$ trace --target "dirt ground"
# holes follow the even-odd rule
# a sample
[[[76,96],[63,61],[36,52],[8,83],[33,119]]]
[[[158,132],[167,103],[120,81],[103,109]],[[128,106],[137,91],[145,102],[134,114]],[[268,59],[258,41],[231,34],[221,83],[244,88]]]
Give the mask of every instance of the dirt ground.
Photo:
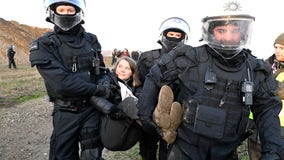
[[[49,152],[49,139],[52,131],[51,116],[52,108],[52,104],[48,102],[43,98],[32,100],[21,104],[14,107],[4,108],[0,108],[0,160],[47,160]],[[136,157],[132,157],[125,153],[113,152],[104,149],[103,157],[107,160],[114,160],[140,159]]]

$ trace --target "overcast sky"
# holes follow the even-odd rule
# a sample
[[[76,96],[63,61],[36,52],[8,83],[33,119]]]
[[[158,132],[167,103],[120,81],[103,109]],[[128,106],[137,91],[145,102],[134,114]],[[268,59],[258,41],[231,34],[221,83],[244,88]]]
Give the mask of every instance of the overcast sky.
[[[224,0],[174,0],[86,0],[87,6],[85,13],[85,22],[84,26],[87,31],[91,32],[97,35],[103,48],[111,50],[115,48],[121,49],[126,48],[130,50],[139,50],[144,51],[160,47],[156,42],[159,37],[158,29],[163,20],[169,17],[178,16],[186,20],[189,24],[191,28],[191,34],[188,43],[194,46],[201,44],[197,41],[201,38],[201,19],[206,16],[218,13],[221,5],[216,3]],[[266,58],[274,52],[273,43],[275,39],[280,33],[284,32],[284,0],[272,0],[268,1],[250,0],[234,0],[241,4],[243,11],[256,17],[256,21],[254,25],[254,29],[250,47],[255,55],[261,58]],[[20,23],[35,26],[52,28],[52,25],[45,21],[46,14],[43,4],[43,0],[8,0],[1,3],[0,8],[0,17],[9,20],[15,20]]]

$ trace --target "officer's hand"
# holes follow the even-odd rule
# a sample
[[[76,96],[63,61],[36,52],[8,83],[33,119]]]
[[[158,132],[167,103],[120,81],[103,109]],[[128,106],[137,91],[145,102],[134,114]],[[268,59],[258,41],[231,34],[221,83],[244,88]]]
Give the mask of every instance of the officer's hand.
[[[116,90],[116,86],[111,84],[105,85],[98,84],[96,90],[94,94],[96,96],[98,96],[106,98],[111,98],[109,97],[113,96],[113,95],[114,92],[112,91]]]
[[[116,106],[104,98],[102,97],[92,96],[89,101],[90,101],[90,102],[94,108],[95,108],[99,111],[104,114],[109,114],[113,112],[115,112],[119,109]]]
[[[267,153],[263,153],[260,159],[261,160],[280,160],[280,156],[277,154],[273,152],[265,152]]]
[[[169,81],[175,81],[173,80],[177,79],[178,74],[176,65],[174,59],[175,58],[174,56],[175,50],[171,50],[169,53],[166,53],[162,54],[162,55],[159,62],[158,63],[159,68],[160,66],[160,70],[162,74],[164,80]]]
[[[127,115],[121,111],[116,111],[118,112],[113,112],[109,114],[109,117],[113,120],[122,120],[127,118]]]
[[[141,126],[143,130],[144,131],[149,134],[158,136],[158,138],[162,138],[163,136],[162,130],[149,118],[140,118],[140,123],[141,121],[142,126]]]
[[[182,46],[178,46],[173,49],[168,53],[166,53],[162,54],[162,55],[159,62],[158,61],[158,65],[160,68],[161,72],[163,76],[163,79],[167,81],[173,81],[178,78],[178,73],[177,68],[175,63],[175,59],[180,56],[185,55],[185,54],[191,47],[187,45],[180,45]]]

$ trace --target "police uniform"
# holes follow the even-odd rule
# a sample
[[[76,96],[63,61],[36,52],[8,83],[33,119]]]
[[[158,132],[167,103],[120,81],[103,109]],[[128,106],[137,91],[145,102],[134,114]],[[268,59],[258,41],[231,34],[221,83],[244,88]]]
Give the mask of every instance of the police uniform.
[[[259,137],[258,133],[258,129],[257,129],[253,120],[253,115],[251,112],[250,117],[250,127],[254,130],[253,134],[249,137],[248,142],[248,149],[249,155],[251,160],[259,159],[261,155],[261,146]],[[272,69],[274,73],[273,74],[276,79],[279,83],[283,83],[284,79],[284,66],[280,61],[279,63],[276,59],[276,57],[274,53],[273,55],[269,57],[266,61],[266,62]],[[284,111],[283,107],[284,103],[283,104],[284,100],[280,100],[282,101],[282,108],[279,114],[280,123],[281,129],[281,138],[284,139]]]
[[[141,54],[137,63],[138,70],[139,74],[139,80],[143,83],[145,80],[146,75],[150,72],[149,71],[153,65],[158,63],[161,56],[164,52],[162,52],[162,49],[155,49],[153,50],[148,51],[141,53]]]
[[[183,49],[174,53],[175,57],[173,61],[176,67],[177,74],[172,75],[167,73],[167,67],[160,64],[153,67],[147,77],[138,104],[140,116],[150,115],[156,102],[153,97],[157,97],[158,90],[163,85],[178,79],[180,86],[180,90],[178,100],[183,105],[184,113],[182,124],[178,129],[178,135],[170,151],[168,159],[172,160],[177,159],[188,159],[199,160],[212,159],[225,160],[229,159],[234,151],[246,137],[247,133],[247,125],[249,118],[249,110],[251,109],[257,121],[257,127],[260,128],[260,136],[263,144],[262,149],[263,152],[273,152],[279,154],[283,149],[283,142],[279,141],[280,137],[280,125],[278,114],[281,109],[281,101],[273,92],[277,87],[277,83],[272,75],[271,69],[261,60],[257,59],[251,55],[249,50],[244,49],[235,57],[227,61],[221,58],[207,45],[202,46],[190,49]],[[249,89],[249,94],[241,88],[248,82],[253,85],[245,87],[254,87]],[[251,100],[251,105],[246,103]],[[152,92],[143,93],[148,90]],[[249,97],[253,99],[246,99]]]
[[[9,68],[14,67],[16,69],[17,68],[16,65],[14,57],[16,52],[15,52],[13,48],[15,46],[11,45],[8,49],[7,53],[9,64],[8,62],[8,66]]]
[[[160,49],[156,49],[148,51],[142,53],[139,58],[137,65],[138,66],[139,80],[143,83],[144,83],[146,75],[148,74],[151,67],[159,62],[161,55],[166,52],[164,52]],[[139,141],[139,143],[140,153],[144,160],[147,160],[156,159],[156,152],[158,148],[158,141],[160,140],[156,135],[152,135],[145,132],[143,132]],[[166,145],[167,146],[165,141],[161,140],[160,143],[159,156],[164,159],[166,156],[167,149]]]
[[[79,151],[78,141],[80,141],[81,157],[83,159],[100,159],[102,151],[102,146],[99,135],[100,119],[101,114],[90,105],[89,99],[97,90],[97,86],[92,80],[94,64],[95,59],[100,61],[100,66],[104,66],[102,56],[100,52],[101,46],[95,35],[90,33],[85,32],[84,28],[80,24],[65,33],[55,25],[53,32],[49,32],[39,38],[33,42],[30,47],[30,58],[31,66],[36,66],[40,74],[43,78],[46,87],[47,93],[54,105],[54,109],[52,114],[53,118],[53,124],[54,128],[52,134],[50,142],[50,159],[68,159],[72,160],[79,159],[78,149]]]
[[[161,49],[157,49],[144,52],[140,55],[137,65],[138,66],[139,78],[142,84],[144,84],[145,78],[149,72],[152,66],[159,62],[162,55],[166,54],[176,46],[182,46],[186,42],[190,32],[190,28],[186,21],[181,18],[177,17],[170,17],[163,21],[159,28],[160,34],[160,38],[158,42],[162,47]],[[144,128],[144,131],[139,142],[140,152],[140,156],[141,154],[143,160],[155,160],[157,156],[156,154],[158,146],[157,142],[160,142],[159,147],[159,154],[158,156],[160,160],[166,159],[168,151],[168,146],[167,142],[160,137],[154,133],[148,133],[145,130],[144,124],[143,121],[145,122],[142,117],[142,128]],[[172,37],[168,37],[167,33],[171,31],[172,32],[177,32],[181,33],[181,37],[179,38]],[[152,117],[153,109],[151,113],[144,118],[151,123],[154,124],[150,117]],[[171,83],[171,88],[174,89],[174,93],[179,89],[175,87],[175,83]],[[158,96],[155,97],[156,103],[152,105],[157,106]]]

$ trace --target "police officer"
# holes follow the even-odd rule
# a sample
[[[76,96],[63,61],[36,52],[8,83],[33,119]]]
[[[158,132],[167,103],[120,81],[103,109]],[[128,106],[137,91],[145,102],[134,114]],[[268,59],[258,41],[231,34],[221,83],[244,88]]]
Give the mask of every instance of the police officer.
[[[89,104],[89,99],[92,95],[108,97],[110,90],[108,87],[101,85],[96,85],[95,82],[99,77],[98,67],[104,66],[102,56],[100,52],[101,47],[96,35],[86,32],[82,25],[84,23],[83,16],[85,5],[85,0],[44,0],[47,13],[47,21],[54,24],[54,30],[43,35],[30,44],[30,58],[31,66],[36,66],[38,71],[44,80],[48,96],[50,97],[50,101],[54,103],[54,109],[52,114],[53,118],[53,130],[50,142],[50,149],[49,160],[63,159],[76,160],[96,160],[101,159],[103,146],[100,141],[99,130],[101,113],[96,110]]]
[[[140,117],[149,117],[155,103],[155,98],[161,86],[176,80],[179,81],[180,91],[178,97],[178,101],[182,104],[184,111],[182,123],[178,129],[177,137],[170,150],[168,158],[170,160],[182,159],[199,160],[215,159],[222,160],[229,160],[236,149],[249,133],[246,128],[249,118],[249,109],[253,112],[257,127],[260,129],[260,138],[262,145],[262,160],[280,159],[280,154],[284,149],[280,134],[280,125],[278,114],[281,109],[281,101],[274,93],[277,87],[277,83],[272,74],[271,69],[267,66],[263,60],[256,59],[252,54],[250,50],[245,48],[250,38],[252,24],[255,18],[246,14],[238,14],[241,7],[239,3],[228,1],[224,8],[227,13],[206,17],[202,21],[203,38],[206,44],[193,48],[183,47],[175,49],[168,53],[163,55],[158,65],[153,66],[144,83],[143,89],[138,104]],[[149,131],[155,131],[159,133],[161,132],[154,127],[148,124]]]
[[[8,61],[9,61],[8,66],[10,69],[13,67],[16,69],[17,68],[16,65],[14,57],[16,52],[15,53],[14,46],[15,45],[10,45],[7,51]]]
[[[284,93],[283,95],[284,85],[284,33],[282,33],[275,39],[274,43],[275,53],[270,56],[266,61],[268,64],[272,69],[274,77],[275,77],[279,84],[278,83],[278,88],[277,92],[276,92],[281,99],[282,101],[282,109],[279,115],[281,128],[281,136],[283,140],[284,138],[284,120],[283,99]],[[255,123],[252,123],[254,131],[253,135],[248,138],[248,149],[249,155],[251,160],[256,160],[260,158],[261,154],[261,145],[259,140],[258,131],[255,127]],[[251,118],[253,119],[253,115]]]
[[[190,28],[188,24],[184,19],[177,17],[170,17],[162,22],[159,28],[160,37],[158,43],[162,46],[160,49],[156,49],[148,51],[141,53],[141,54],[137,63],[138,66],[139,78],[142,84],[143,84],[146,76],[153,65],[159,62],[160,58],[163,54],[167,53],[175,47],[177,46],[181,46],[185,44],[188,38],[190,32]],[[159,159],[165,159],[167,152],[167,145],[165,141],[160,139],[156,134],[144,132],[139,143],[140,150],[140,154],[143,160],[152,160],[156,159],[156,155],[158,146],[158,141],[160,141],[159,154]],[[158,99],[158,95],[154,98]],[[153,112],[155,110],[152,110],[152,114]]]

